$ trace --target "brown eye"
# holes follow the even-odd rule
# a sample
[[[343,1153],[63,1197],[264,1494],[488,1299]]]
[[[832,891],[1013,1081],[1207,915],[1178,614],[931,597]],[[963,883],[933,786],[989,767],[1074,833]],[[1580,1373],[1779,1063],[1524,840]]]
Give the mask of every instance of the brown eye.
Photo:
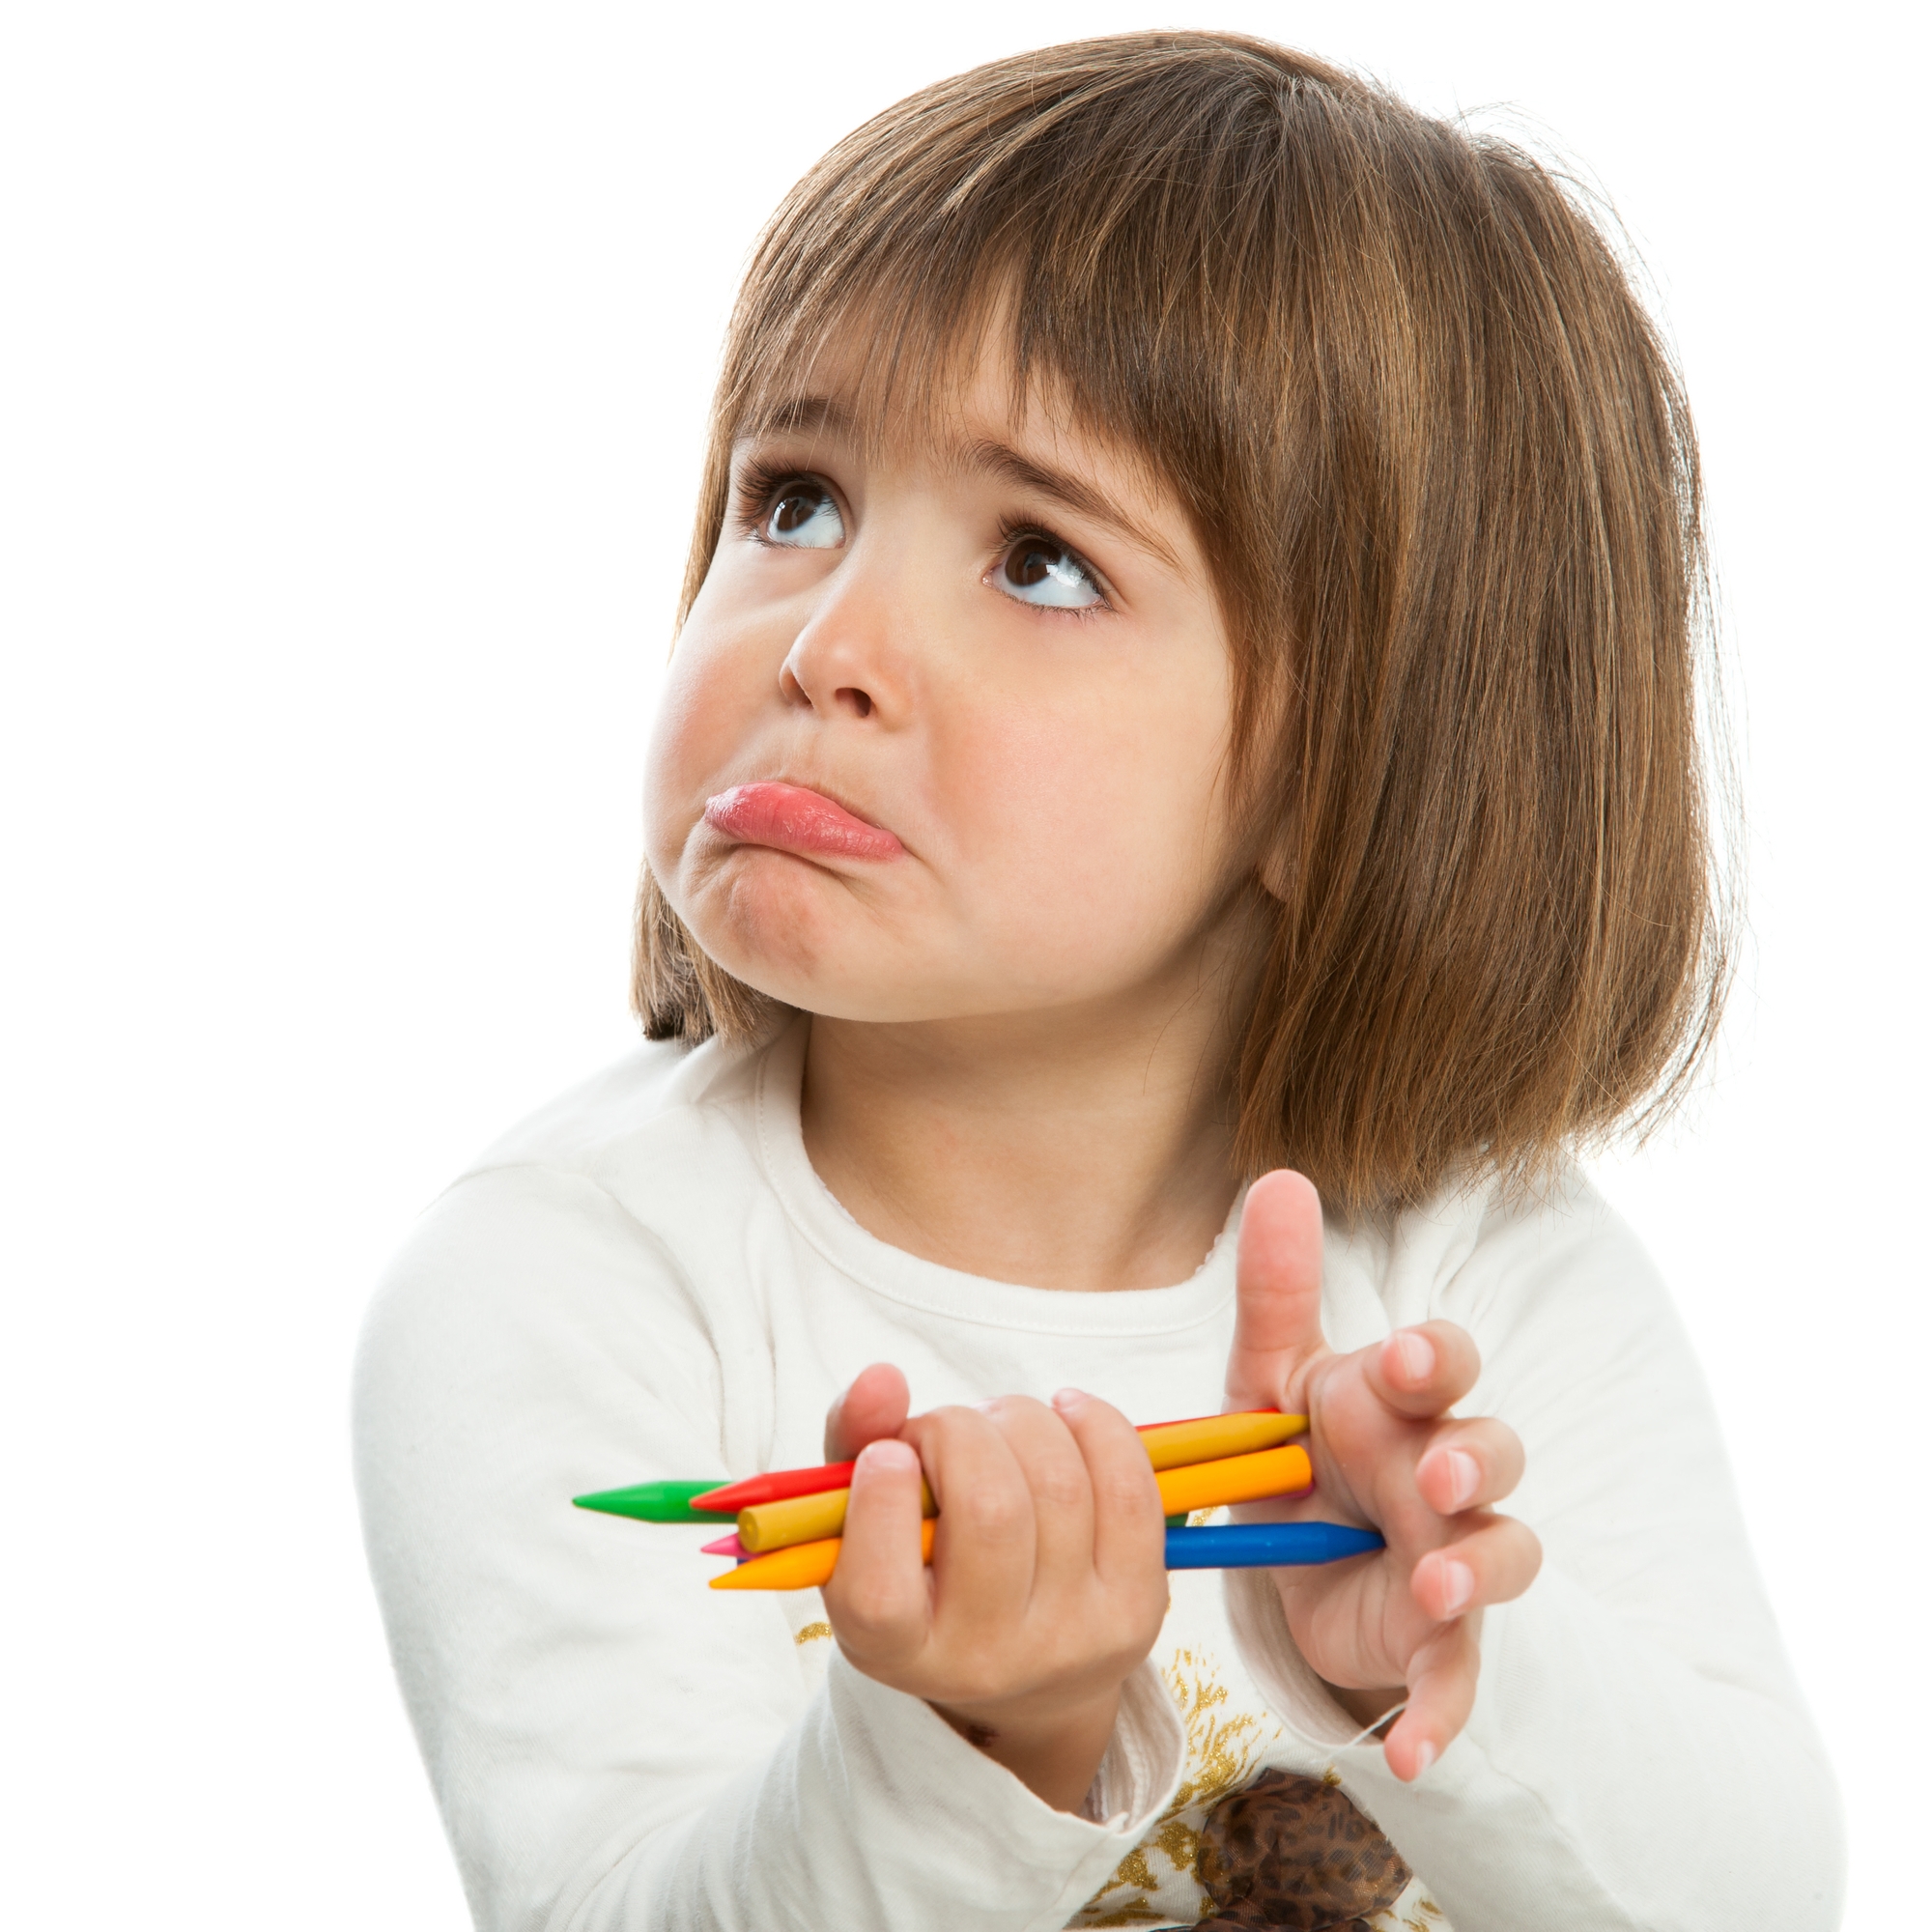
[[[810,548],[837,548],[844,539],[842,519],[830,493],[821,485],[803,480],[783,485],[766,517],[763,533],[768,542],[784,547]]]
[[[1066,547],[1042,534],[1016,538],[993,572],[993,580],[999,588],[1019,601],[1038,606],[1065,608],[1088,608],[1103,602],[1099,588],[1087,565]]]

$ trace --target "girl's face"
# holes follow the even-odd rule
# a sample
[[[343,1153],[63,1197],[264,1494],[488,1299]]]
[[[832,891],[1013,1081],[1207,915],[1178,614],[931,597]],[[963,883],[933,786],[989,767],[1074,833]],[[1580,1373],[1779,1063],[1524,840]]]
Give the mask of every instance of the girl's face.
[[[680,638],[650,752],[646,847],[655,877],[704,951],[735,977],[788,1004],[819,1014],[862,1020],[925,1020],[1106,1003],[1196,971],[1202,944],[1233,916],[1246,867],[1230,827],[1231,665],[1222,622],[1200,551],[1178,502],[1130,460],[1037,404],[1015,416],[1006,368],[980,367],[941,429],[867,450],[837,384],[799,396],[748,432],[734,449],[731,501],[713,563]]]

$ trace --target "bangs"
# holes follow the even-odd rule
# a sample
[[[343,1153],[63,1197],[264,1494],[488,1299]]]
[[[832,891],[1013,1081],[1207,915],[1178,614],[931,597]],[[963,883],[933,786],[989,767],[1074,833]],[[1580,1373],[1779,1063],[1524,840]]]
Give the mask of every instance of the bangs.
[[[1216,43],[1213,89],[1157,36],[1139,58],[1080,61],[1076,47],[1004,64],[1032,84],[987,91],[999,68],[932,89],[855,132],[800,183],[771,222],[742,289],[719,405],[727,434],[832,351],[863,374],[862,412],[874,422],[931,409],[997,329],[1022,389],[1046,379],[1102,434],[1157,455],[1210,440],[1230,395],[1249,392],[1240,348],[1260,322],[1267,338],[1281,275],[1289,95],[1278,70],[1261,64],[1245,99],[1228,99],[1225,43]]]

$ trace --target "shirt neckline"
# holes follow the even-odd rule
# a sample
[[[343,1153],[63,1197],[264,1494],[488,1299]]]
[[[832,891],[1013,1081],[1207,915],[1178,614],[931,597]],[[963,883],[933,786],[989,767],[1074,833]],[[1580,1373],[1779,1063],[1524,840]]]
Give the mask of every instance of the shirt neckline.
[[[757,1071],[753,1101],[757,1156],[793,1228],[829,1264],[881,1297],[958,1321],[1041,1334],[1131,1338],[1174,1334],[1222,1316],[1234,1299],[1236,1238],[1242,1203],[1238,1196],[1223,1229],[1196,1272],[1184,1282],[1156,1289],[1088,1292],[1042,1289],[982,1277],[933,1263],[885,1242],[860,1226],[832,1194],[811,1165],[803,1142],[799,1104],[810,1018],[802,1015],[764,1049]]]

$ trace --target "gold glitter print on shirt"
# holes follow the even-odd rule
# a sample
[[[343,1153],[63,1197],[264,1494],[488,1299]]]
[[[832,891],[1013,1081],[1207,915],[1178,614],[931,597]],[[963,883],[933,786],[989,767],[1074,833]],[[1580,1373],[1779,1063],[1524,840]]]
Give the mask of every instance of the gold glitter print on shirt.
[[[1193,1924],[1210,1903],[1196,1873],[1202,1828],[1213,1804],[1245,1785],[1262,1763],[1267,1746],[1283,1735],[1273,1719],[1254,1711],[1230,1711],[1228,1688],[1219,1680],[1209,1657],[1194,1648],[1178,1648],[1160,1672],[1182,1721],[1187,1743],[1183,1777],[1170,1804],[1149,1834],[1123,1859],[1108,1882],[1068,1923],[1072,1927],[1144,1926]]]
[[[1187,1747],[1183,1779],[1161,1818],[1068,1925],[1072,1927],[1198,1927],[1201,1932],[1451,1932],[1448,1922],[1385,1836],[1347,1797],[1332,1774],[1319,1780],[1264,1765],[1269,1747],[1284,1736],[1266,1714],[1230,1708],[1229,1692],[1204,1650],[1179,1648],[1161,1673],[1183,1722]]]

